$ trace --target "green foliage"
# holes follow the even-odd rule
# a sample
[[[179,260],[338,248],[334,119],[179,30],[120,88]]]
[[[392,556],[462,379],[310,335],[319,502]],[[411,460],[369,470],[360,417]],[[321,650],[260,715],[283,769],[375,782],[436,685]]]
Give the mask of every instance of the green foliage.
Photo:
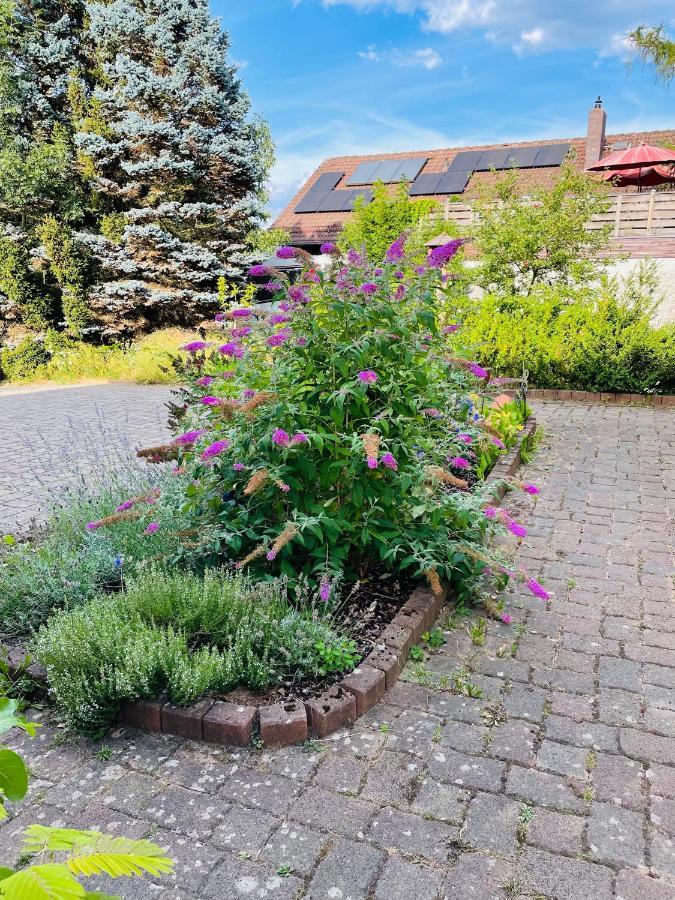
[[[0,746],[0,821],[8,816],[5,807],[5,801],[17,802],[26,795],[28,787],[28,771],[21,757],[12,750]],[[0,736],[15,727],[23,730],[32,735],[35,734],[36,725],[27,721],[18,711],[19,702],[0,695]]]
[[[354,213],[344,225],[338,241],[340,247],[344,252],[350,248],[364,248],[367,255],[371,260],[381,260],[390,244],[404,232],[410,232],[408,243],[409,257],[418,260],[426,255],[425,242],[439,233],[439,226],[429,216],[438,209],[438,203],[431,199],[410,199],[407,192],[407,186],[403,183],[397,186],[395,193],[391,194],[386,185],[377,181],[373,186],[374,198],[368,205],[359,198],[356,203]],[[444,223],[443,230],[447,233],[452,223]]]
[[[270,228],[268,229],[258,229],[252,232],[250,236],[250,243],[253,250],[257,252],[260,256],[271,256],[279,246],[287,245],[290,241],[290,235],[284,228]]]
[[[587,231],[585,226],[592,216],[606,209],[607,185],[579,171],[568,160],[561,168],[559,177],[552,187],[533,188],[529,202],[524,202],[520,195],[516,171],[503,175],[474,205],[480,217],[474,231],[480,265],[476,272],[476,282],[487,291],[510,294],[527,294],[540,285],[573,285],[586,283],[599,274],[604,263],[592,257],[607,243],[608,230]]]
[[[43,342],[26,336],[15,348],[5,348],[0,351],[0,375],[8,380],[32,379],[43,365],[48,361],[49,356]]]
[[[616,280],[603,278],[597,289],[579,289],[572,293],[555,287],[540,285],[527,296],[516,295],[506,300],[504,295],[489,294],[467,306],[462,332],[465,342],[480,347],[482,360],[492,369],[508,376],[519,377],[524,367],[528,370],[530,384],[540,388],[562,388],[605,392],[670,393],[675,389],[675,324],[654,327],[650,322],[654,304],[650,295],[639,288],[639,273],[621,287]]]
[[[323,641],[319,641],[314,645],[320,659],[319,674],[326,675],[335,672],[351,671],[357,665],[359,658],[356,643],[351,640],[342,640],[335,644],[327,644]]]
[[[30,256],[25,241],[21,235],[4,233],[0,227],[0,293],[5,295],[14,318],[20,319],[28,326],[40,330],[49,324],[52,314],[52,301],[44,289],[40,290],[34,273],[31,268]]]
[[[101,216],[100,223],[100,228],[101,234],[113,243],[117,245],[121,244],[127,222],[125,214],[120,212],[112,212]]]
[[[53,510],[43,534],[36,540],[0,544],[0,631],[16,636],[28,634],[45,622],[54,610],[76,607],[105,590],[119,590],[123,574],[132,574],[151,555],[168,566],[176,557],[180,546],[180,532],[185,523],[180,516],[179,509],[183,486],[180,479],[136,461],[118,460],[115,472],[108,472],[109,458],[99,451],[98,458],[92,454],[98,476],[82,478],[73,489],[52,497]],[[122,521],[91,532],[86,529],[87,523],[97,521],[130,497],[145,494],[160,486],[163,494],[155,504],[143,509],[144,517],[138,520]],[[152,536],[144,535],[142,530],[151,518],[160,524],[158,532]],[[186,564],[192,558],[183,554]]]
[[[53,216],[46,216],[35,231],[43,246],[53,274],[61,289],[61,301],[63,313],[68,331],[79,336],[89,321],[86,284],[89,265],[89,256],[83,245],[76,242],[68,226],[60,222]]]
[[[185,511],[227,562],[245,561],[260,578],[305,575],[315,581],[343,572],[352,579],[376,564],[418,576],[436,569],[441,578],[453,579],[459,591],[468,596],[479,583],[484,565],[466,552],[468,546],[482,546],[491,528],[482,512],[488,493],[452,488],[447,459],[461,458],[466,445],[457,435],[468,436],[477,450],[492,440],[469,394],[479,383],[463,364],[448,363],[453,339],[440,326],[442,273],[433,266],[415,274],[408,258],[370,263],[356,252],[352,263],[321,276],[310,272],[288,291],[289,322],[250,317],[241,362],[217,351],[199,357],[189,376],[193,381],[185,396],[189,408],[182,428],[190,424],[207,432],[196,445],[185,446],[184,461],[191,478]],[[196,381],[206,373],[213,376],[211,407],[199,402],[205,391]],[[226,451],[211,461],[200,453],[216,439],[226,441]],[[239,317],[226,318],[225,347],[237,339]],[[253,391],[252,406],[242,405],[243,391]],[[450,309],[455,301],[452,287],[445,286]],[[409,270],[409,277],[400,278],[399,268]],[[281,445],[272,438],[280,430]]]
[[[631,32],[628,36],[629,45],[634,49],[639,57],[646,63],[653,66],[658,80],[668,83],[675,77],[675,41],[665,31],[663,25],[657,26],[641,26]]]
[[[421,640],[432,650],[438,649],[446,643],[446,640],[441,629],[439,628],[434,628],[429,631],[422,632]]]
[[[191,573],[177,574],[148,569],[129,581],[124,594],[97,599],[80,608],[55,615],[39,633],[35,647],[40,660],[45,665],[58,708],[72,726],[86,732],[99,732],[111,722],[123,700],[161,696],[164,691],[174,703],[189,703],[208,693],[224,693],[241,684],[257,691],[291,676],[299,678],[323,674],[326,659],[348,666],[352,649],[334,630],[327,619],[309,607],[297,609],[291,605],[278,585],[251,585],[240,577],[209,570],[203,579]]]

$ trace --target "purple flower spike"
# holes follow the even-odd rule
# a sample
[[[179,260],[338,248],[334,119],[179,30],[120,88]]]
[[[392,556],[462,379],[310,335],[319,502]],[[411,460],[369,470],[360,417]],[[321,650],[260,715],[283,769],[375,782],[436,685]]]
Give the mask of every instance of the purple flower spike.
[[[308,439],[307,435],[303,432],[296,432],[290,440],[290,444],[300,444],[307,443],[309,439]]]
[[[395,262],[403,258],[405,254],[405,245],[407,237],[407,234],[402,234],[390,245],[386,252],[385,256],[386,262]]]
[[[494,507],[487,507],[484,511],[485,517],[489,519],[495,519],[497,516],[497,509]]]
[[[381,457],[381,460],[384,466],[394,471],[398,471],[398,464],[393,454],[389,452],[384,452]]]
[[[500,616],[501,621],[506,624],[511,624],[513,620],[512,616],[510,614],[506,613],[502,613]]]
[[[244,464],[239,462],[237,462],[233,464],[233,470],[236,471],[243,471],[245,468]]]
[[[122,512],[131,509],[135,503],[131,500],[127,500],[122,503],[116,507],[116,512]]]
[[[233,342],[229,342],[222,345],[218,348],[220,353],[223,355],[238,359],[242,358],[244,354],[243,348],[239,345]]]
[[[279,447],[284,447],[288,446],[290,442],[290,438],[287,432],[282,429],[278,428],[273,431],[272,437],[272,443]]]
[[[267,346],[272,347],[278,347],[288,341],[292,333],[290,329],[286,328],[278,331],[267,338],[266,341]]]
[[[441,268],[449,262],[452,257],[456,254],[464,242],[462,239],[454,239],[447,243],[433,249],[429,252],[428,261],[429,266],[433,268]]]
[[[295,248],[288,246],[282,246],[277,249],[276,253],[276,257],[280,259],[291,259],[295,258],[296,252]]]
[[[199,402],[205,405],[214,407],[219,406],[221,402],[220,398],[213,396],[207,396],[201,397]]]
[[[272,270],[268,267],[264,265],[260,264],[252,265],[248,270],[248,275],[252,277],[260,277],[271,274]]]
[[[480,379],[484,379],[488,377],[488,372],[476,362],[471,362],[467,368],[476,378]]]
[[[215,442],[210,445],[202,452],[201,457],[202,461],[208,461],[208,460],[216,457],[228,449],[231,445],[229,440],[223,439]]]
[[[286,323],[291,320],[291,317],[283,313],[276,313],[269,316],[268,324],[273,326]]]
[[[533,579],[527,579],[526,585],[533,595],[543,600],[549,600],[551,596],[549,592],[544,589],[542,585]]]
[[[501,450],[505,450],[506,448],[503,442],[499,439],[495,437],[491,438],[493,444]]]
[[[184,446],[190,446],[196,442],[201,437],[205,434],[205,430],[201,429],[197,430],[191,430],[175,438],[174,443]]]
[[[212,376],[208,375],[205,375],[198,379],[197,378],[196,384],[202,387],[208,387],[214,380]]]
[[[246,318],[253,315],[253,310],[249,307],[243,307],[241,308],[236,308],[230,311],[231,317],[236,318]]]
[[[471,435],[464,433],[459,433],[457,436],[457,440],[465,444],[469,444],[473,443],[473,439]]]
[[[97,530],[100,526],[100,522],[93,521],[86,524],[86,529],[89,531],[93,531]]]
[[[375,371],[369,370],[363,370],[358,373],[358,379],[362,382],[368,384],[372,384],[377,383],[378,377]]]
[[[307,343],[307,338],[303,337],[301,337],[297,339],[296,344],[297,347],[305,347]]]
[[[460,328],[460,324],[451,324],[444,327],[443,326],[442,333],[445,335],[451,334],[455,332]]]
[[[269,550],[266,555],[266,560],[271,561],[275,560],[277,555],[277,551],[273,550]]]
[[[221,322],[225,320],[227,315],[223,312],[219,312],[215,315],[214,320],[217,322]]]
[[[367,459],[367,467],[370,469],[377,469],[378,465],[378,459],[374,457],[371,457]]]
[[[336,245],[331,242],[326,242],[320,245],[320,254],[332,254],[336,249]]]
[[[160,527],[159,523],[153,521],[148,524],[143,533],[147,535],[151,535],[156,533]]]
[[[527,493],[532,495],[536,495],[540,493],[540,489],[535,485],[531,483],[525,483],[523,486],[523,490]]]
[[[377,292],[378,286],[373,283],[368,282],[360,285],[360,291],[366,295],[371,295]]]
[[[329,579],[325,576],[321,579],[319,594],[320,598],[323,602],[327,602],[330,598],[331,592],[331,584]]]

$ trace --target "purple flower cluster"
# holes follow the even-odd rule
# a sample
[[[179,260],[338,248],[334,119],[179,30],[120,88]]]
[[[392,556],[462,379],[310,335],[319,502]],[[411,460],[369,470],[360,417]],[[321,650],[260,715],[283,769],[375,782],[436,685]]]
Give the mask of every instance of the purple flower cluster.
[[[191,446],[205,434],[205,429],[200,429],[198,430],[191,430],[175,438],[174,443],[184,446]]]
[[[236,308],[230,311],[230,316],[233,318],[246,318],[253,315],[253,310],[248,307],[243,307],[241,308]]]
[[[247,336],[252,333],[252,327],[248,326],[241,326],[232,329],[229,333],[231,337],[238,339],[243,338]]]
[[[295,258],[296,254],[295,248],[288,246],[282,246],[277,249],[276,253],[276,257],[280,259],[291,259]]]
[[[213,376],[208,375],[204,375],[198,379],[195,383],[202,387],[208,387],[214,380]]]
[[[381,460],[384,466],[394,471],[398,471],[398,464],[393,454],[389,452],[384,452],[381,457]]]
[[[274,326],[279,324],[283,324],[291,320],[290,316],[284,313],[275,313],[270,315],[268,320],[268,324]]]
[[[332,242],[324,242],[320,247],[320,254],[332,254],[336,249],[336,245]]]
[[[222,439],[214,442],[203,451],[200,458],[204,461],[214,458],[227,450],[231,445],[230,441],[226,439]]]
[[[477,378],[482,380],[488,377],[489,372],[475,362],[471,362],[467,367],[468,371],[469,371]]]
[[[214,407],[216,406],[220,406],[221,402],[220,398],[210,395],[206,395],[208,396],[201,397],[199,401],[201,404]]]
[[[378,289],[377,284],[370,282],[366,282],[360,286],[359,290],[366,295],[372,295],[376,293]]]
[[[444,326],[441,332],[445,335],[451,334],[455,332],[460,328],[460,324],[449,324],[451,325]]]
[[[153,521],[148,524],[143,533],[147,535],[151,535],[156,533],[160,527],[159,523]]]
[[[449,464],[455,468],[464,470],[469,468],[470,464],[468,460],[463,457],[457,456],[455,457],[449,458]]]
[[[252,277],[260,277],[272,274],[272,270],[267,266],[260,264],[255,264],[248,269],[248,275]]]
[[[180,347],[180,349],[192,354],[202,351],[211,346],[211,344],[202,340],[198,340],[196,341],[188,342]]]
[[[429,252],[428,259],[429,266],[433,268],[441,268],[449,262],[456,254],[464,242],[462,239],[453,239],[447,243],[433,249]]]
[[[377,382],[378,378],[377,373],[371,370],[363,370],[358,373],[358,379],[362,382],[368,384],[373,384]]]
[[[278,331],[267,338],[266,341],[267,346],[272,348],[280,346],[290,339],[292,333],[289,327]]]
[[[244,354],[244,350],[239,344],[232,342],[228,342],[217,348],[222,355],[238,359],[242,358]]]
[[[408,236],[404,233],[399,236],[389,247],[386,252],[385,257],[386,261],[391,263],[399,260],[403,258],[405,254],[405,244]]]
[[[551,596],[549,592],[545,590],[541,584],[533,579],[531,578],[526,581],[526,585],[533,595],[543,600],[549,600]]]

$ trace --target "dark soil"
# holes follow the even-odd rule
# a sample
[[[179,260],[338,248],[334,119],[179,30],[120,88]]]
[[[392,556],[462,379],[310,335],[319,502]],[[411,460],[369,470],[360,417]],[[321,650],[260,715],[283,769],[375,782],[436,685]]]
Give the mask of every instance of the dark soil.
[[[372,651],[385,627],[391,622],[418,582],[414,579],[403,575],[375,571],[371,576],[344,587],[342,603],[336,614],[336,625],[356,642],[360,659],[364,658]],[[327,676],[298,681],[290,677],[280,684],[261,692],[254,692],[245,688],[238,688],[219,698],[230,702],[261,705],[294,700],[304,701],[319,694],[340,680],[346,673],[333,673]]]

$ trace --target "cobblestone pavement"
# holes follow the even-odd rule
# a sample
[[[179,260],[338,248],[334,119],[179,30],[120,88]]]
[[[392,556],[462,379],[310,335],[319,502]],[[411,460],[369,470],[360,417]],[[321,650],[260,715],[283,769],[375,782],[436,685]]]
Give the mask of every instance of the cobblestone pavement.
[[[19,849],[18,829],[33,821],[97,827],[134,837],[147,835],[172,852],[178,863],[174,881],[98,884],[127,898],[311,898],[315,900],[514,900],[528,898],[571,900],[666,900],[675,898],[675,613],[670,584],[675,465],[672,411],[542,403],[537,410],[548,431],[548,447],[525,472],[542,487],[541,496],[511,495],[506,506],[532,525],[516,559],[556,593],[548,604],[519,589],[509,595],[514,627],[490,622],[484,647],[472,644],[463,619],[448,631],[446,645],[423,665],[410,663],[402,680],[352,730],[300,749],[231,751],[130,731],[116,731],[101,743],[64,743],[48,723],[37,739],[15,738],[11,743],[28,754],[33,775],[31,797],[0,830],[0,864],[12,861]],[[457,670],[484,695],[474,699],[443,689]]]
[[[169,388],[118,384],[102,384],[93,386],[50,389],[0,389],[0,420],[3,436],[3,451],[0,460],[0,533],[25,531],[33,520],[42,521],[46,513],[46,501],[53,491],[96,466],[116,466],[129,448],[161,442],[166,433],[164,404],[169,396]]]

